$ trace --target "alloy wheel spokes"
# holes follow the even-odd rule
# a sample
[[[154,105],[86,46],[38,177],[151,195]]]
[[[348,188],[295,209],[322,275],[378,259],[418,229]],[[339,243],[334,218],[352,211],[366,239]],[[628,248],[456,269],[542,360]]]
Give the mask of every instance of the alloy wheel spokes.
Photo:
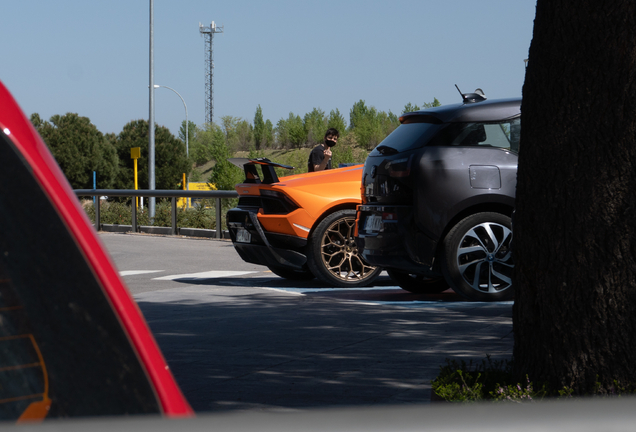
[[[326,268],[336,277],[343,280],[361,280],[371,274],[375,268],[366,264],[359,255],[357,247],[353,235],[355,222],[355,218],[350,217],[335,221],[326,231],[323,238],[321,246],[321,256]]]
[[[511,274],[514,266],[510,249],[510,244],[512,237],[512,230],[500,224],[488,222],[478,225],[469,230],[461,240],[457,252],[457,263],[459,271],[466,282],[474,289],[481,292],[496,293],[508,288],[512,285]]]

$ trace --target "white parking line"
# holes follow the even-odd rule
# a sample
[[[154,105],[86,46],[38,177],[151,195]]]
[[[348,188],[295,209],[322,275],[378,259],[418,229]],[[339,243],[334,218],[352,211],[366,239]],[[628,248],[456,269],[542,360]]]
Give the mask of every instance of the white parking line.
[[[391,301],[373,300],[367,299],[361,300],[349,298],[342,298],[341,300],[358,303],[358,304],[396,306],[410,308],[421,308],[442,307],[446,308],[461,307],[493,307],[505,305],[513,306],[514,301],[500,302],[476,302],[462,301],[428,300]],[[304,296],[308,294],[317,293],[334,292],[338,291],[342,292],[353,291],[359,292],[364,291],[402,291],[401,287],[393,286],[378,287],[354,288],[347,289],[345,288],[302,288],[296,287],[276,288],[262,287],[262,289],[287,293],[288,294]]]
[[[215,278],[231,277],[236,276],[240,276],[248,274],[257,273],[253,271],[209,271],[196,273],[172,275],[155,278],[152,280],[197,280]]]

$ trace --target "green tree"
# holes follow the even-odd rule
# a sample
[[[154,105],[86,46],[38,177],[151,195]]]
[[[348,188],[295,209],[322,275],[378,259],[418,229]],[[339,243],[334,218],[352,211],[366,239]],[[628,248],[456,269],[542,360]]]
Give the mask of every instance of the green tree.
[[[513,309],[514,363],[519,376],[528,375],[533,382],[547,382],[553,389],[572,388],[575,394],[611,393],[622,387],[633,388],[636,383],[636,258],[636,106],[634,99],[636,88],[634,61],[636,57],[636,2],[625,0],[615,0],[610,5],[589,0],[538,0],[523,92],[521,141],[514,226],[515,300]]]
[[[346,123],[343,115],[339,112],[338,108],[330,111],[327,121],[327,126],[326,124],[327,129],[330,128],[334,128],[338,130],[342,137],[346,132]]]
[[[350,111],[350,115],[349,128],[353,130],[360,125],[359,124],[363,123],[368,114],[368,109],[366,105],[365,101],[361,100],[354,104]]]
[[[303,121],[299,115],[295,115],[290,112],[289,116],[286,122],[287,124],[287,131],[289,139],[291,145],[297,148],[301,148],[306,141],[306,134]]]
[[[275,130],[276,140],[280,148],[288,148],[291,146],[291,142],[289,134],[289,127],[287,119],[281,118],[277,123]]]
[[[306,140],[308,145],[312,147],[322,142],[326,130],[327,120],[324,111],[318,108],[313,108],[313,110],[305,115],[303,119],[303,123]]]
[[[265,138],[264,143],[266,148],[272,148],[274,144],[274,128],[272,122],[268,119],[265,123]]]
[[[260,104],[259,104],[256,110],[255,117],[254,116],[253,136],[254,144],[256,149],[259,151],[266,141],[266,136],[265,123],[263,119],[262,110]]]
[[[244,151],[249,150],[254,143],[254,139],[253,128],[251,124],[246,120],[240,119],[236,125],[237,147],[230,148],[233,150],[239,150]]]
[[[73,188],[93,188],[93,171],[95,171],[98,188],[111,188],[114,183],[118,168],[118,160],[116,151],[108,137],[103,135],[90,121],[87,117],[82,117],[75,113],[68,113],[62,116],[58,115],[52,116],[49,122],[43,121],[37,113],[31,115],[31,121],[49,148],[66,177]]]
[[[215,185],[218,190],[234,190],[234,186],[243,180],[243,172],[237,167],[227,160],[232,157],[232,153],[226,144],[225,134],[220,127],[213,125],[213,128],[207,130],[211,138],[211,155],[215,163],[210,176],[208,182]]]
[[[423,109],[429,108],[438,107],[442,105],[438,99],[434,97],[434,99],[432,102],[426,103],[428,102],[423,103]]]
[[[230,116],[223,116],[221,119],[222,123],[221,126],[223,131],[225,135],[225,143],[229,149],[238,149],[238,139],[237,126],[241,119],[242,118]]]
[[[401,114],[418,111],[420,110],[420,107],[416,105],[412,105],[409,101],[404,107]]]
[[[122,131],[117,137],[116,146],[120,164],[115,188],[124,189],[134,189],[134,182],[133,161],[130,157],[130,149],[134,147],[141,147],[141,156],[138,160],[138,181],[140,190],[149,188],[148,161],[148,120],[134,120],[125,125]],[[166,127],[155,125],[155,189],[176,189],[181,182],[183,173],[190,175],[191,167],[186,156],[185,143],[173,136]]]

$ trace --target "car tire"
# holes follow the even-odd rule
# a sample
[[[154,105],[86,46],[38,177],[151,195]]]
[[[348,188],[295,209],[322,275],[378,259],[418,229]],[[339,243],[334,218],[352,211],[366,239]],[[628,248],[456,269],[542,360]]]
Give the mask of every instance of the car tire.
[[[450,230],[443,243],[442,258],[442,271],[447,281],[453,290],[467,299],[477,301],[500,301],[509,300],[514,297],[514,289],[512,285],[512,273],[514,266],[511,249],[512,235],[511,219],[507,216],[499,213],[489,212],[483,212],[466,217]]]
[[[366,286],[372,283],[379,275],[382,269],[368,264],[362,259],[355,242],[354,234],[356,211],[352,209],[348,209],[335,212],[327,216],[319,223],[310,236],[307,251],[307,264],[312,273],[321,281],[332,286],[347,288]]]
[[[315,278],[312,272],[307,269],[299,270],[281,267],[268,266],[269,270],[276,275],[285,279],[292,280],[300,281],[311,280]]]
[[[435,294],[440,293],[448,289],[449,285],[443,277],[428,277],[424,275],[394,270],[387,270],[387,273],[394,282],[403,289],[409,292],[417,294]]]

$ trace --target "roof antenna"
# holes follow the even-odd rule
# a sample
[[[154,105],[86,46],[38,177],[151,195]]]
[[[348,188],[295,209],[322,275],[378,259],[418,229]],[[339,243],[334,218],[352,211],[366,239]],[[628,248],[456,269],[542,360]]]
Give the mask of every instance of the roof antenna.
[[[476,89],[474,93],[465,93],[467,94],[462,93],[456,83],[455,86],[461,95],[464,103],[472,103],[479,102],[483,101],[487,99],[482,89],[478,88]]]

